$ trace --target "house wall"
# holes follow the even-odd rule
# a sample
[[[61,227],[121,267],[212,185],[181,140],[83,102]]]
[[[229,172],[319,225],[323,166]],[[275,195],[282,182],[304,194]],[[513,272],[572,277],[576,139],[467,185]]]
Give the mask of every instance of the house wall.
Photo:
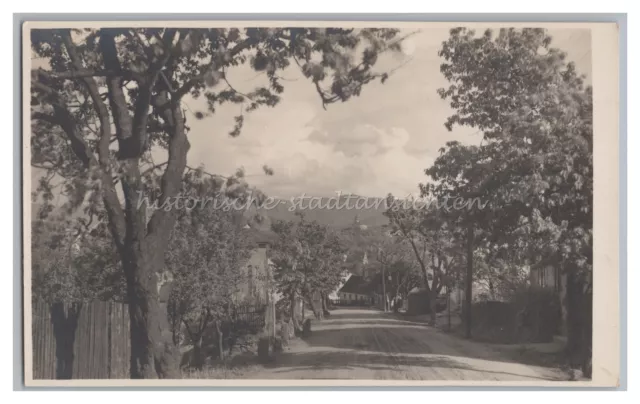
[[[236,295],[237,302],[256,304],[265,304],[269,299],[268,292],[267,283],[269,275],[268,266],[267,249],[267,245],[260,245],[253,249],[247,262],[242,269],[246,276],[246,281],[241,284]]]
[[[344,286],[352,274],[348,273],[343,276],[343,277],[340,283],[335,289],[332,293],[329,294],[328,299],[334,301],[340,299],[339,293],[340,289]]]
[[[355,293],[341,292],[339,292],[338,295],[339,300],[344,301],[352,302],[359,301],[369,301],[370,297],[367,295]]]

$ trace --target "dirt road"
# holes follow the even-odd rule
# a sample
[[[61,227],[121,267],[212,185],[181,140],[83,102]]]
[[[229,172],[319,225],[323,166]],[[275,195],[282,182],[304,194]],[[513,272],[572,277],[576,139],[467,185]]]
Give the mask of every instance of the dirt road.
[[[560,370],[526,365],[510,361],[488,345],[465,340],[447,334],[421,323],[403,320],[394,315],[366,309],[342,309],[333,311],[330,317],[320,322],[314,322],[312,336],[306,340],[294,340],[287,351],[279,355],[275,363],[244,375],[245,378],[260,379],[374,379],[428,380],[496,380],[505,381],[566,380],[566,375]]]

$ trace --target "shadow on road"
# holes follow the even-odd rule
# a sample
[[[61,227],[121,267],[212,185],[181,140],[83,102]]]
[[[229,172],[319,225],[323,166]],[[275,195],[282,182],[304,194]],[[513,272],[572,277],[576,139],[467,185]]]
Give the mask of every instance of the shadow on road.
[[[264,372],[255,376],[248,375],[249,378],[297,378],[368,379],[372,378],[454,380],[522,380],[527,379],[558,380],[564,377],[554,369],[529,366],[483,344],[458,338],[422,323],[399,319],[392,314],[360,309],[341,309],[322,321],[312,320],[312,334],[303,340],[293,340],[291,346],[277,356],[274,362],[263,367]]]
[[[308,371],[329,371],[367,369],[377,371],[399,371],[398,366],[418,367],[428,369],[419,369],[420,373],[407,371],[407,379],[422,379],[425,375],[434,380],[452,380],[451,373],[457,373],[457,380],[487,380],[487,374],[496,376],[496,378],[505,379],[532,378],[551,381],[556,379],[549,377],[535,376],[504,371],[489,370],[458,362],[447,357],[434,356],[430,357],[412,357],[406,356],[399,358],[381,354],[371,354],[351,355],[340,352],[312,352],[284,355],[274,363],[266,366],[270,373],[279,374],[285,377],[287,373],[298,373]],[[357,372],[352,373],[354,377]]]

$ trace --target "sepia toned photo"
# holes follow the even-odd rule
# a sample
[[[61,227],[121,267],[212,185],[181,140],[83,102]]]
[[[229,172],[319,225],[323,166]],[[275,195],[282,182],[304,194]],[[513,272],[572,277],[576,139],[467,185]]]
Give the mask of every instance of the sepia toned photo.
[[[399,23],[213,22],[148,21],[136,23],[25,23],[23,30],[24,330],[25,384],[36,386],[461,386],[616,386],[619,375],[618,239],[618,75],[617,29],[614,24]]]

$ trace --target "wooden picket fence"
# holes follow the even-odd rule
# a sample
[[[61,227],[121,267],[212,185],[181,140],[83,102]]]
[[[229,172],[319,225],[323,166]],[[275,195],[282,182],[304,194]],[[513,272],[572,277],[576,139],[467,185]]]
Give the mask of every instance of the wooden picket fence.
[[[80,303],[50,303],[39,300],[32,305],[32,370],[34,379],[128,379],[130,375],[130,329],[128,304],[108,301],[95,301]],[[265,313],[267,306],[263,304],[257,305],[243,305],[235,309],[231,317],[222,323],[223,331],[231,338],[246,334],[257,334],[265,325]]]
[[[130,338],[128,306],[122,303],[98,301],[79,303],[49,303],[42,301],[37,301],[32,305],[33,379],[127,379],[130,374]]]

